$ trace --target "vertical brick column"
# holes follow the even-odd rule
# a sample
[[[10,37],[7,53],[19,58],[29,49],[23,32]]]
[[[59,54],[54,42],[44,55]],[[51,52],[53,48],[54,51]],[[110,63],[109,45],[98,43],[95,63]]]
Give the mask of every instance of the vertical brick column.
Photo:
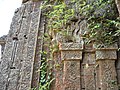
[[[81,45],[77,43],[63,43],[60,45],[61,55],[61,59],[62,59],[64,63],[63,72],[63,90],[81,90],[80,83],[80,62],[82,58],[82,45]]]
[[[54,83],[51,90],[59,90],[63,90],[63,79],[62,81],[63,77],[63,64],[61,58],[61,53],[59,52],[54,52],[53,57],[54,55],[54,66],[55,64],[54,72],[55,70],[54,75],[55,79],[53,83]],[[53,88],[54,88],[55,89],[53,89]]]
[[[82,75],[81,73],[82,78],[81,78],[83,82],[81,83],[82,85],[82,89],[84,90],[85,87],[85,90],[96,90],[96,83],[95,85],[96,82],[95,77],[96,79],[95,70],[95,55],[94,51],[89,51],[91,50],[87,51],[88,50],[85,51],[84,49],[84,53],[83,57],[84,55],[83,61],[81,65],[81,69],[82,73],[81,71]]]
[[[117,83],[116,75],[115,64],[115,60],[117,59],[117,55],[116,50],[117,50],[117,46],[113,47],[104,48],[96,49],[96,60],[99,66],[99,72],[98,70],[99,75],[98,73],[99,77],[99,85],[101,86],[98,86],[100,90],[118,90]]]

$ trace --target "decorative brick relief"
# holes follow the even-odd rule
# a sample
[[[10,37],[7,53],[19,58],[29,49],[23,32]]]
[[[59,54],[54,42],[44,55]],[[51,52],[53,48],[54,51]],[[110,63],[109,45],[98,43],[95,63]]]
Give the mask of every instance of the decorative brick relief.
[[[81,80],[84,80],[84,84],[85,90],[96,90],[96,79],[95,66],[95,52],[88,52],[88,49],[87,52],[84,52],[83,62],[81,63],[83,68],[81,68],[82,70],[81,69],[82,73],[83,77],[82,76],[83,79]],[[82,86],[83,86],[83,85],[81,82]]]
[[[64,61],[64,68],[63,81],[64,89],[62,90],[80,90],[80,61],[76,61],[72,60],[74,61]]]
[[[100,78],[99,76],[100,80],[99,84],[101,89],[102,90],[118,90],[117,83],[116,75],[117,77],[115,67],[115,61],[113,60],[105,60],[103,61],[98,61],[99,67],[100,68],[99,71],[100,76],[99,74]]]
[[[54,53],[53,61],[51,61],[58,65],[56,65],[53,70],[54,71],[53,75],[56,79],[51,88],[51,90],[118,90],[118,88],[116,84],[117,81],[116,76],[115,65],[115,61],[117,58],[116,54],[117,46],[115,45],[108,47],[98,49],[94,49],[93,47],[93,43],[86,45],[83,47],[84,42],[83,41],[82,35],[85,34],[87,35],[86,28],[87,23],[86,20],[77,20],[79,21],[72,22],[71,25],[70,29],[69,34],[74,36],[76,40],[73,40],[73,41],[77,43],[64,43],[69,41],[69,39],[67,39],[61,35],[57,35],[56,37],[57,37],[59,44],[59,48],[60,52],[58,52]],[[43,42],[44,40],[39,38],[39,37],[44,36],[45,31],[44,31],[46,28],[45,24],[46,22],[44,16],[41,16],[41,12],[40,7],[42,1],[40,0],[23,0],[23,4],[20,8],[16,9],[10,29],[9,33],[7,37],[6,44],[3,55],[3,58],[0,65],[0,90],[29,90],[30,88],[39,87],[39,77],[40,73],[36,71],[39,71],[41,55],[39,51],[41,51],[46,47],[42,48]],[[66,0],[67,3],[70,0]],[[0,43],[4,43],[1,40]],[[117,66],[117,69],[119,69],[119,66]],[[116,72],[120,73],[119,70]],[[118,80],[119,78],[119,73],[118,75]],[[70,37],[71,40],[73,39]],[[44,45],[46,44],[45,42]],[[96,62],[95,60],[96,57]]]
[[[95,73],[95,69],[94,65],[89,65],[88,63],[89,66],[88,67],[84,67],[84,74],[85,88],[87,90],[96,90],[96,79],[95,81],[96,78]]]
[[[61,59],[64,60],[64,64],[63,69],[64,73],[63,71],[63,86],[64,84],[63,89],[64,90],[80,90],[81,86],[80,85],[80,62],[82,58],[82,49],[81,47],[83,46],[79,45],[79,43],[64,43],[60,45],[61,55]]]
[[[42,16],[41,21],[40,19],[40,24],[38,33],[37,42],[36,50],[35,53],[36,51],[34,62],[33,70],[32,83],[32,88],[34,88],[38,89],[39,88],[39,84],[40,72],[39,71],[41,63],[41,53],[39,52],[42,52],[43,48],[43,40],[44,36],[43,36],[45,29],[44,31],[45,27],[44,25],[45,23],[44,24],[45,17]],[[40,37],[41,37],[41,38],[40,39]]]
[[[99,60],[111,59],[112,61],[112,59],[115,60],[117,59],[117,54],[116,50],[101,50],[103,51],[99,50],[101,51],[96,51],[96,59]]]
[[[73,59],[78,60],[82,59],[82,52],[80,51],[63,51],[65,52],[61,52],[61,59],[64,60],[73,60],[71,59],[75,60]]]
[[[15,33],[18,32],[20,28],[21,22],[19,22],[23,19],[20,17],[24,14],[25,6],[26,5],[22,5],[21,8],[17,9],[19,10],[15,12],[15,16],[13,17],[13,21],[10,28],[9,34],[7,36],[6,43],[4,51],[2,60],[0,68],[0,73],[1,71],[0,76],[0,90],[6,90],[9,84],[9,78],[11,74],[10,75],[11,71],[10,68],[13,67],[12,65],[14,61],[13,57],[16,57],[16,55],[13,56],[13,53],[17,52],[16,51],[14,47],[15,43],[14,45],[13,37],[17,34]]]
[[[65,43],[67,44],[64,43],[59,46],[61,51],[62,51],[61,54],[61,59],[64,60],[81,60],[82,58],[82,45],[81,45],[77,43]]]
[[[26,59],[24,63],[22,65],[21,77],[20,81],[21,85],[20,86],[20,90],[26,90],[27,90],[31,88],[32,78],[33,70],[33,66],[35,58],[35,54],[37,43],[38,34],[40,19],[41,14],[41,10],[39,9],[41,2],[35,2],[37,3],[33,3],[33,10],[31,20],[31,24],[29,30],[28,34],[29,32],[28,38],[27,45],[26,49],[27,47]],[[22,86],[23,82],[27,84],[24,84],[27,86],[25,87],[24,88],[24,89],[22,89],[23,87]]]
[[[100,83],[99,81],[100,89],[103,90],[118,90],[116,74],[115,63],[116,58],[117,60],[116,47],[111,48],[107,47],[109,48],[104,48],[103,50],[103,48],[98,50],[97,48],[96,53],[96,59],[99,66],[99,79]]]
[[[9,80],[8,79],[9,84],[7,88],[9,90],[17,90],[18,78],[19,73],[19,69],[11,69],[11,71],[10,75]]]
[[[41,10],[39,9],[40,5],[41,2],[34,2],[29,1],[29,2],[24,3],[20,8],[16,9],[15,14],[15,16],[13,17],[9,33],[7,37],[6,44],[4,52],[6,54],[3,54],[3,59],[1,63],[0,70],[0,90],[27,90],[31,88],[32,77],[33,71],[33,66],[35,54],[36,48],[37,44],[36,46],[38,35],[39,26],[40,20]]]
[[[68,51],[72,50],[76,51],[74,50],[80,50],[80,52],[83,48],[83,45],[78,43],[60,43],[59,45],[59,49],[62,50],[70,50]]]
[[[54,56],[54,61],[55,67],[53,71],[55,72],[53,73],[55,78],[55,82],[54,80],[55,84],[53,84],[52,89],[52,90],[63,90],[63,64],[61,59],[61,55],[60,52],[55,52],[53,58]],[[55,86],[54,87],[54,85],[55,85]],[[54,88],[55,89],[53,89],[53,88]]]

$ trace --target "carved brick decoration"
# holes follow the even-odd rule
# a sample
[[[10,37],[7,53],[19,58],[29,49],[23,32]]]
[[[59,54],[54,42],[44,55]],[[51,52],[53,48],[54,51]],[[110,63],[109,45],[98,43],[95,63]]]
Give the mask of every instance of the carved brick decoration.
[[[62,34],[58,34],[54,36],[50,44],[48,41],[47,43],[45,37],[44,39],[44,34],[49,33],[49,32],[46,27],[47,27],[47,20],[43,13],[47,10],[45,10],[41,11],[40,7],[43,3],[44,5],[44,0],[23,0],[22,3],[21,7],[15,10],[15,13],[13,18],[12,21],[9,33],[7,36],[0,37],[0,44],[2,47],[2,58],[0,61],[0,90],[31,90],[31,88],[36,89],[34,90],[39,90],[40,73],[39,71],[41,63],[41,56],[42,56],[40,52],[44,50],[45,51],[49,53],[45,57],[48,58],[51,56],[49,55],[53,56],[52,61],[51,59],[48,63],[52,69],[49,69],[48,72],[52,71],[52,77],[56,79],[51,83],[50,88],[52,90],[119,90],[118,87],[117,83],[120,84],[120,51],[118,51],[118,57],[116,52],[118,48],[120,45],[120,37],[119,40],[118,47],[117,46],[116,44],[103,48],[94,48],[92,43],[86,45],[85,40],[82,36],[88,34],[87,24],[87,20],[84,20],[79,14],[74,21],[70,21],[68,33],[68,34],[72,36],[70,38],[66,38]],[[53,53],[50,53],[49,54],[50,48],[45,45],[55,44],[57,42],[59,45],[59,50]],[[119,6],[120,1],[119,0],[115,0],[117,4],[118,10],[120,13],[120,4]],[[70,0],[65,0],[65,2],[68,6],[70,4]],[[76,6],[72,5],[73,9]],[[115,68],[115,64],[116,62],[116,66]],[[117,70],[117,75],[116,73]]]
[[[63,83],[64,87],[63,85],[63,90],[80,90],[81,86],[80,88],[80,62],[82,58],[82,45],[81,45],[78,43],[62,43],[60,46],[61,54],[61,58],[64,62],[63,73]]]
[[[81,50],[83,49],[83,46],[77,43],[63,43],[61,44],[60,45],[60,50],[62,51],[61,54],[61,59],[64,60],[73,60],[71,59],[77,60],[81,60],[82,58],[82,54]]]
[[[54,85],[56,86],[51,86],[55,88],[50,90],[63,90],[63,64],[61,59],[61,55],[60,52],[55,52],[54,55],[54,59],[55,67],[54,71],[55,75],[55,84]]]
[[[105,48],[97,49],[96,52],[96,59],[99,66],[99,73],[98,71],[99,75],[99,85],[100,85],[99,89],[104,90],[118,90],[117,84],[117,80],[116,75],[117,77],[116,73],[115,64],[115,60],[117,59],[117,55],[116,50],[117,47],[107,47],[109,48]]]
[[[63,90],[80,90],[81,86],[80,88],[80,61],[76,61],[72,60],[74,61],[64,61],[64,68],[63,81]]]
[[[82,73],[83,77],[82,77],[84,81],[84,88],[87,90],[96,90],[96,81],[95,68],[95,52],[88,52],[88,49],[86,53],[85,51],[84,54],[82,65],[83,69],[82,67]],[[83,85],[82,83],[82,87],[83,89]]]
[[[45,25],[44,26],[45,22],[44,24],[45,17],[44,19],[43,15],[40,21],[40,24],[38,33],[37,42],[36,40],[37,44],[36,46],[36,50],[35,54],[36,52],[35,57],[33,69],[32,83],[32,88],[34,88],[38,89],[39,87],[39,82],[38,84],[39,80],[40,72],[38,72],[40,68],[41,63],[40,59],[41,61],[41,56],[40,51],[42,51],[43,47],[43,36],[45,29],[44,31]],[[41,37],[41,38],[40,39],[40,37]]]
[[[96,90],[96,86],[95,75],[95,70],[94,65],[92,65],[88,64],[88,67],[84,66],[84,74],[85,88],[87,90]]]
[[[7,36],[7,38],[2,61],[0,65],[0,90],[30,90],[31,88],[31,86],[38,87],[39,85],[39,73],[35,73],[34,72],[36,72],[40,66],[40,60],[39,62],[40,57],[38,57],[37,49],[40,50],[42,50],[42,45],[43,41],[38,40],[38,36],[41,34],[43,34],[43,27],[40,27],[41,15],[41,9],[39,8],[41,4],[41,2],[33,2],[29,1],[25,3],[19,8],[15,11],[15,14],[12,21],[9,33]],[[36,48],[36,47],[39,43],[36,42],[39,41],[40,41],[40,46]],[[36,68],[33,67],[36,65]],[[35,75],[36,77],[36,82],[35,79]],[[37,66],[36,64],[37,61]],[[34,83],[32,82],[35,81]],[[39,32],[40,34],[38,34]],[[40,53],[39,54],[40,56]]]

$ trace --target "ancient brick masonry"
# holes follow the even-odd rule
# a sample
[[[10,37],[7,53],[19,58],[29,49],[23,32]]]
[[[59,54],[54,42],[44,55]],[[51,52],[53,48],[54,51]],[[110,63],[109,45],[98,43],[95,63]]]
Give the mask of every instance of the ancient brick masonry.
[[[23,3],[20,8],[16,9],[15,14],[12,21],[9,33],[7,36],[0,38],[0,43],[2,46],[2,59],[0,65],[0,90],[30,90],[31,88],[35,88],[38,90],[39,86],[39,84],[40,72],[38,72],[40,65],[41,56],[40,51],[41,51],[46,47],[42,47],[44,46],[44,41],[43,36],[45,32],[47,32],[46,28],[45,27],[46,22],[44,21],[46,20],[41,11],[40,6],[42,5],[42,1],[40,0],[23,0]],[[74,36],[76,40],[75,42],[66,42],[64,37],[59,40],[58,39],[59,45],[59,51],[54,53],[53,57],[55,64],[59,64],[61,66],[55,67],[55,69],[54,76],[55,80],[51,88],[51,90],[120,90],[118,89],[117,80],[119,84],[120,82],[120,77],[119,79],[120,71],[120,59],[118,54],[118,63],[117,61],[116,66],[115,68],[115,63],[117,60],[117,54],[116,52],[118,48],[116,44],[109,47],[101,48],[96,48],[92,43],[87,45],[86,45],[82,42],[84,42],[83,38],[79,37],[81,35],[85,33],[87,29],[86,30],[86,25],[87,25],[85,20],[80,21],[79,19],[77,22],[72,22],[71,25],[71,29],[69,32],[73,32],[73,36],[72,37]],[[71,31],[73,29],[75,30]],[[116,71],[117,68],[117,73]]]
[[[61,60],[63,60],[63,69],[62,80],[61,87],[62,85],[62,90],[98,90],[118,90],[117,80],[116,76],[117,76],[115,68],[115,62],[117,59],[117,52],[116,54],[117,47],[116,45],[110,47],[97,49],[92,46],[93,45],[87,45],[84,49],[82,45],[83,44],[77,43],[63,43],[59,46],[61,53]],[[61,77],[56,77],[56,80],[60,80]],[[55,90],[59,90],[57,87]],[[57,82],[56,85],[58,85]],[[59,86],[60,88],[60,83]]]
[[[40,55],[39,58],[36,52],[36,49],[41,50],[42,39],[40,40],[39,38],[39,47],[36,48],[37,43],[39,35],[41,36],[42,32],[44,32],[43,27],[40,28],[40,22],[43,22],[43,20],[41,20],[41,11],[40,9],[41,1],[33,2],[35,1],[27,1],[26,3],[22,4],[22,6],[20,8],[16,9],[10,29],[9,33],[7,36],[6,44],[5,47],[3,55],[3,58],[1,62],[0,69],[0,90],[29,90],[31,87],[33,83],[32,82],[32,80],[35,81],[34,83],[35,85],[34,87],[38,87],[39,80],[36,76],[36,80],[34,80],[35,79],[33,73],[34,64],[36,64],[33,62],[38,62],[38,64],[36,66],[37,69],[34,70],[36,70],[39,68],[40,62],[39,62],[34,59],[38,58],[40,59]],[[34,75],[36,75],[38,74],[39,77],[39,73]],[[36,84],[35,83],[37,82],[37,84]],[[36,58],[34,57],[36,56]],[[38,34],[39,33],[41,34]]]
[[[82,59],[82,50],[83,48],[81,44],[75,43],[64,43],[60,45],[61,55],[61,61],[62,59],[64,63],[63,70],[63,90],[79,90],[81,89],[80,84],[81,83],[80,80],[80,63]]]
[[[116,59],[117,61],[117,56],[116,49],[117,51],[117,46],[116,46],[111,47],[113,46],[105,48],[97,49],[96,50],[96,62],[99,66],[98,65],[99,69],[97,74],[98,74],[99,81],[96,83],[100,83],[98,84],[100,89],[103,90],[107,90],[105,89],[110,90],[118,90],[117,81],[116,75],[117,77],[116,73],[115,64]]]

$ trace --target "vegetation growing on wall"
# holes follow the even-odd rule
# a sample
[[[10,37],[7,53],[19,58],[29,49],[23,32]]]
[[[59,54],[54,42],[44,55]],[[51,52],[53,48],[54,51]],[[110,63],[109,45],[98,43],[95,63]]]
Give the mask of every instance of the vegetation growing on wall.
[[[77,16],[79,14],[82,18],[83,19],[87,21],[88,25],[88,35],[84,35],[84,38],[88,39],[88,42],[93,42],[102,46],[103,45],[107,45],[107,46],[116,42],[116,37],[120,35],[120,21],[118,17],[118,12],[116,7],[115,2],[114,0],[71,0],[71,2],[67,3],[67,5],[61,0],[55,0],[57,1],[51,4],[47,2],[48,3],[44,5],[43,8],[51,8],[51,9],[47,11],[46,15],[48,18],[49,19],[48,24],[48,28],[50,32],[58,33],[59,32],[63,32],[63,33],[67,32],[67,25],[70,20],[74,17],[78,18],[79,19]]]
[[[47,53],[44,51],[42,52],[40,53],[42,53],[42,57],[40,71],[40,85],[39,90],[50,90],[50,87],[51,83],[54,79],[55,78],[51,78],[52,74],[50,71],[51,71],[51,67],[49,67],[47,57],[46,58]]]
[[[118,12],[114,0],[71,0],[71,2],[67,3],[67,4],[61,0],[57,0],[55,1],[53,0],[53,2],[46,1],[42,7],[43,9],[48,11],[44,14],[47,16],[48,20],[48,25],[47,30],[48,28],[49,32],[54,34],[55,35],[57,33],[61,33],[64,35],[69,32],[68,28],[67,27],[70,22],[73,18],[77,20],[81,18],[83,19],[81,20],[86,20],[87,22],[88,33],[83,35],[83,38],[89,43],[93,42],[93,43],[97,44],[98,47],[102,47],[110,45],[116,42],[117,40],[117,38],[120,34],[120,20],[118,17]],[[41,75],[40,86],[40,90],[49,90],[49,87],[52,80],[46,72],[47,68],[45,60],[45,58],[44,58],[42,63],[41,70]],[[51,47],[50,47],[52,51],[50,52],[54,52],[58,50],[57,45],[58,47],[58,44],[54,44],[55,48]],[[52,39],[50,35],[49,42],[51,38]],[[49,36],[49,35],[47,35],[45,36]],[[47,75],[48,77],[48,78],[46,77]],[[79,15],[80,17],[77,16]]]
[[[94,1],[92,3],[88,2],[83,2],[83,6],[80,7],[82,8],[80,8],[82,12],[81,11],[81,15],[83,15],[87,21],[88,22],[89,34],[88,39],[89,37],[89,41],[93,41],[95,43],[100,45],[100,46],[104,45],[108,45],[107,46],[112,44],[116,42],[117,36],[119,35],[119,31],[120,27],[119,28],[120,23],[118,18],[117,20],[118,14],[117,9],[115,3],[115,1],[113,0],[94,0],[96,1],[92,0]]]
[[[50,8],[50,10],[46,11],[48,12],[44,14],[48,17],[46,18],[48,18],[47,27],[49,31],[49,35],[51,35],[53,39],[54,35],[55,37],[57,33],[64,35],[62,36],[67,36],[68,34],[67,22],[69,21],[71,17],[73,17],[75,13],[73,8],[72,8],[64,3],[63,1],[59,0],[51,4],[46,4],[48,5],[43,6],[43,8]]]

